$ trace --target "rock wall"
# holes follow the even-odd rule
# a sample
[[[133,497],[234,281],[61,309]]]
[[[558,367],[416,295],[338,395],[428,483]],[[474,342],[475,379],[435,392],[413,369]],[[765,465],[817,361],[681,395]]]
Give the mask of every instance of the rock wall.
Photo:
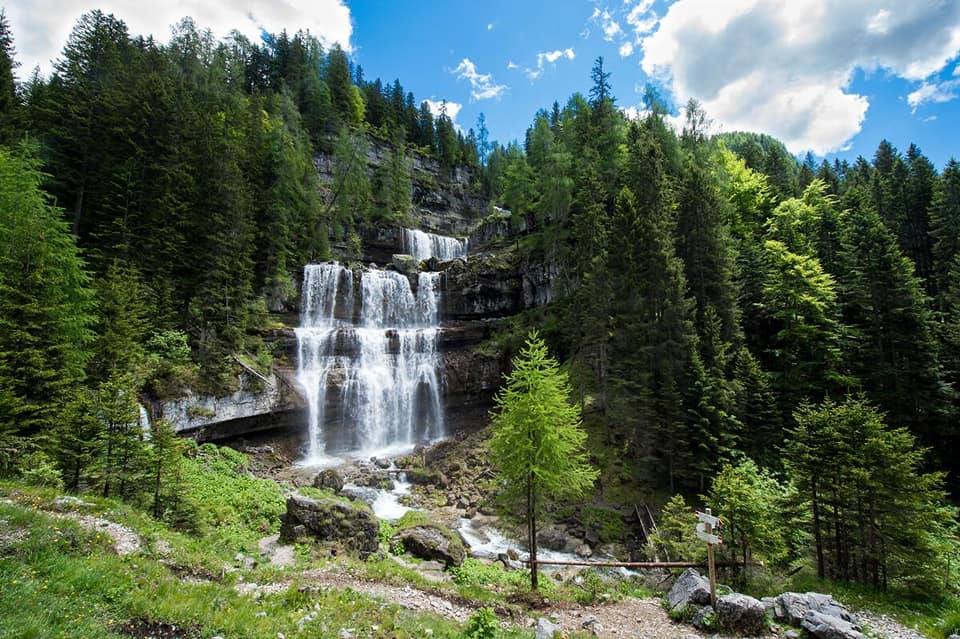
[[[416,227],[426,231],[449,236],[467,236],[486,213],[487,203],[471,185],[477,181],[475,173],[466,167],[457,167],[451,176],[445,175],[438,161],[414,150],[412,154],[413,166],[412,176],[414,208],[412,212]],[[368,136],[368,149],[367,161],[371,176],[377,166],[385,161],[391,149],[391,145],[373,136]],[[333,184],[333,159],[331,154],[320,153],[313,159],[322,184]]]
[[[273,373],[263,381],[246,372],[240,376],[240,390],[223,397],[204,396],[191,393],[179,398],[150,402],[153,419],[165,419],[171,422],[178,433],[196,438],[201,441],[216,440],[260,431],[297,425],[304,421],[304,404],[288,376],[281,373]]]

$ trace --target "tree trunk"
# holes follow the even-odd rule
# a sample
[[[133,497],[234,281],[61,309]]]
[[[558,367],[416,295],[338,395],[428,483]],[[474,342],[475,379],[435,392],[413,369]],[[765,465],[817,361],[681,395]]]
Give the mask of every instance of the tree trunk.
[[[536,503],[536,492],[532,472],[528,477],[528,496],[527,503],[529,544],[530,550],[531,584],[531,589],[536,592],[538,588],[537,540]]]
[[[824,560],[823,545],[820,522],[819,503],[817,492],[817,486],[816,477],[814,477],[811,483],[813,522],[814,535],[815,541],[817,560],[817,577],[823,580],[825,571],[824,568]]]

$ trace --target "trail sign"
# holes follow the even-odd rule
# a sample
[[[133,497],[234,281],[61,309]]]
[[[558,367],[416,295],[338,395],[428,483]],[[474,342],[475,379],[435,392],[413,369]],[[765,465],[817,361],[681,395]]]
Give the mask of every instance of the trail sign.
[[[708,512],[701,512],[697,511],[696,515],[699,521],[714,527],[718,527],[721,525],[721,521],[719,517],[714,516]]]
[[[721,544],[722,542],[720,537],[707,531],[707,523],[699,522],[696,527],[696,534],[698,538],[710,544]]]
[[[716,609],[717,602],[716,595],[716,574],[714,550],[714,545],[722,543],[721,537],[715,533],[716,529],[720,527],[721,523],[720,518],[713,516],[710,508],[706,508],[704,512],[695,512],[699,521],[696,526],[696,534],[698,538],[706,542],[708,546],[708,562],[710,586],[711,605]]]

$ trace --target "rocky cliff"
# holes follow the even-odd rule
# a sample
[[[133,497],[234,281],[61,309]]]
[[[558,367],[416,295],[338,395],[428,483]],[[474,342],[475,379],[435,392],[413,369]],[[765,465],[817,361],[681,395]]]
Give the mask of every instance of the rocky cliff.
[[[488,205],[470,188],[475,176],[460,168],[451,176],[443,176],[436,160],[414,153],[414,212],[417,229],[442,235],[469,238],[470,257],[441,263],[431,259],[429,269],[442,272],[442,323],[439,346],[445,415],[449,431],[470,430],[483,426],[509,361],[490,344],[505,319],[551,300],[555,294],[557,267],[548,261],[520,256],[513,241],[527,230],[511,226],[509,210],[495,209],[487,213]],[[204,440],[218,440],[276,428],[295,434],[306,429],[305,404],[295,381],[297,367],[296,312],[276,317],[288,327],[267,334],[275,355],[274,373],[264,381],[247,374],[241,378],[241,390],[226,397],[187,396],[153,404],[153,415],[171,420],[179,432]],[[362,232],[363,261],[389,267],[400,263],[402,271],[410,266],[394,257],[404,250],[403,228],[380,227]],[[339,412],[338,371],[332,371],[325,412],[334,422]],[[372,172],[386,156],[390,147],[372,137],[367,160]],[[314,161],[322,181],[332,182],[332,157],[319,154]],[[408,272],[412,285],[416,285],[416,272]]]

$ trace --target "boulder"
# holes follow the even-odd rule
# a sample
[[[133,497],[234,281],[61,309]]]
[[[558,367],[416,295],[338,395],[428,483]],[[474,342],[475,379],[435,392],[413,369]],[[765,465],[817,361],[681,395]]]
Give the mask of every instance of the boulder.
[[[588,558],[592,556],[593,552],[590,546],[586,544],[580,544],[575,550],[576,555],[581,558]]]
[[[333,498],[314,499],[299,495],[293,495],[288,498],[280,532],[280,540],[288,543],[297,541],[304,537],[313,537],[319,540],[333,542],[359,552],[363,555],[374,552],[378,549],[379,523],[367,505]]]
[[[338,492],[344,487],[344,479],[337,470],[330,468],[322,471],[316,475],[313,481],[314,488],[327,489]]]
[[[732,593],[718,597],[716,610],[719,621],[723,628],[741,634],[751,635],[765,633],[767,626],[764,606],[760,601],[750,596],[738,593]]]
[[[419,263],[414,256],[404,254],[393,254],[391,261],[391,265],[399,272],[407,275],[419,272]]]
[[[851,622],[839,617],[827,615],[810,609],[801,621],[801,627],[818,639],[866,639],[865,635],[860,632]]]
[[[667,595],[668,605],[671,611],[680,609],[689,605],[705,605],[710,603],[710,589],[708,580],[703,577],[693,568],[689,568],[677,579]]]
[[[561,626],[550,621],[544,618],[537,619],[535,634],[535,639],[554,639],[555,636],[561,632]]]
[[[543,547],[551,550],[562,551],[566,549],[568,539],[566,534],[558,527],[552,526],[540,530],[537,534],[538,543]]]
[[[414,556],[425,559],[442,561],[448,566],[459,566],[463,564],[466,554],[463,544],[455,534],[438,526],[428,525],[419,525],[401,530],[392,537],[391,543],[401,542],[405,551]]]
[[[786,592],[774,598],[771,612],[776,620],[794,626],[798,626],[809,611],[814,611],[827,616],[839,618],[852,623],[856,623],[857,619],[847,608],[833,599],[830,595],[812,592],[804,593]]]

